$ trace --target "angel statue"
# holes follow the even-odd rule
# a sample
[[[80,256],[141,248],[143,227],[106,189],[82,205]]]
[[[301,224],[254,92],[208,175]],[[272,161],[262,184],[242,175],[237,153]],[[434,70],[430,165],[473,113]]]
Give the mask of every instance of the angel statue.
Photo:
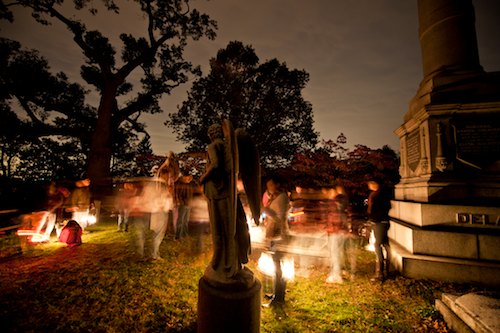
[[[222,126],[216,123],[208,128],[208,135],[211,141],[207,148],[208,158],[205,174],[200,178],[207,199],[213,244],[213,257],[204,274],[205,280],[216,287],[223,286],[251,286],[254,281],[253,273],[243,265],[247,263],[251,248],[249,231],[244,210],[237,191],[237,181],[239,176],[243,183],[253,218],[258,224],[260,213],[260,168],[258,152],[250,136],[242,129],[233,130],[230,120],[224,120]]]

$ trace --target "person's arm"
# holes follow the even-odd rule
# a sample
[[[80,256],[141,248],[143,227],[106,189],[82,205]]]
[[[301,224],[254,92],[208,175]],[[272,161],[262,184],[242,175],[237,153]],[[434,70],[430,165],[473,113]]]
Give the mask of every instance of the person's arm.
[[[168,167],[169,163],[169,159],[167,158],[157,170],[156,172],[157,176],[159,176],[162,170]]]
[[[285,192],[283,192],[275,199],[279,202],[277,202],[278,210],[276,211],[277,215],[277,216],[280,220],[281,221],[286,221],[287,219],[288,212],[289,208],[289,201],[287,196]]]

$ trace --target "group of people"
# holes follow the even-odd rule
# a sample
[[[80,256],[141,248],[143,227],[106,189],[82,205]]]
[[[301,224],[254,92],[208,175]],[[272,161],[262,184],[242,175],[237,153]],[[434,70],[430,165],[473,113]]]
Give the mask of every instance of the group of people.
[[[225,155],[232,150],[232,135],[230,125],[224,124],[225,129],[218,125],[212,125],[208,132],[211,142],[208,146],[208,160],[206,170],[199,182],[204,185],[204,192],[208,200],[214,250],[213,258],[205,273],[205,278],[223,282],[238,278],[238,269],[248,261],[249,241],[247,221],[239,222],[241,201],[238,196],[234,196],[236,217],[235,224],[231,217],[233,190],[230,159]],[[274,289],[270,304],[278,304],[284,301],[286,285],[281,269],[280,263],[284,253],[279,250],[279,245],[288,242],[290,234],[288,220],[290,205],[289,197],[282,180],[277,177],[269,177],[266,182],[266,190],[263,195],[261,205],[262,219],[265,229],[265,238],[269,245],[268,249],[273,258],[275,268]],[[326,189],[326,199],[322,201],[323,218],[326,222],[326,232],[328,236],[331,269],[326,282],[331,283],[342,283],[341,270],[345,257],[348,257],[351,274],[356,272],[357,241],[349,231],[347,215],[348,198],[342,185]],[[383,280],[387,275],[389,264],[388,256],[390,253],[387,234],[389,223],[390,195],[382,189],[380,181],[374,179],[367,183],[371,193],[368,199],[368,215],[375,233],[377,261],[375,278]]]
[[[72,246],[81,244],[81,234],[86,227],[95,222],[92,212],[95,206],[92,203],[89,189],[90,181],[87,177],[76,181],[72,190],[62,186],[58,185],[53,181],[49,183],[36,211],[24,216],[25,223],[24,227],[35,229],[35,234],[40,242],[49,241],[52,234],[55,230],[58,239]]]
[[[322,188],[322,195],[319,204],[320,219],[324,222],[328,241],[328,247],[330,271],[326,279],[326,283],[343,283],[343,275],[348,275],[351,279],[355,277],[357,268],[357,258],[362,242],[348,217],[348,207],[349,203],[345,188],[341,185]],[[390,251],[388,234],[389,226],[389,211],[391,207],[391,194],[388,188],[384,187],[381,179],[375,178],[366,182],[370,192],[367,202],[367,212],[370,228],[373,232],[375,240],[374,244],[376,257],[375,274],[372,280],[385,280],[389,274],[390,260]],[[268,180],[266,184],[267,189],[263,197],[263,213],[267,240],[278,239],[286,239],[289,231],[288,219],[289,199],[282,181],[276,181],[280,178],[273,177]]]
[[[347,216],[348,198],[343,186],[338,185],[334,188],[327,189],[327,198],[323,203],[324,220],[326,221],[326,229],[328,237],[328,242],[330,258],[330,271],[326,281],[328,283],[342,283],[343,279],[342,274],[343,268],[348,268],[348,273],[351,279],[355,277],[357,264],[356,263],[360,244],[359,237],[353,229],[353,225],[349,222]],[[367,202],[367,213],[370,224],[370,228],[373,232],[375,240],[374,246],[376,257],[375,274],[372,280],[377,280],[382,281],[388,277],[390,264],[390,253],[388,233],[389,227],[389,211],[391,207],[391,195],[388,189],[383,186],[383,182],[379,179],[374,178],[368,181],[367,185],[370,192]]]
[[[160,245],[169,229],[177,240],[188,235],[188,224],[190,213],[190,202],[193,196],[192,176],[182,176],[178,162],[174,153],[169,151],[166,159],[159,168],[155,170],[155,177],[138,179],[126,181],[119,188],[115,200],[115,207],[118,214],[117,223],[119,232],[129,232],[129,224],[134,228],[137,242],[137,253],[141,259],[146,259],[146,255],[150,256],[152,260],[162,260],[159,251]],[[150,254],[145,254],[145,246],[150,232],[152,232],[151,249]]]

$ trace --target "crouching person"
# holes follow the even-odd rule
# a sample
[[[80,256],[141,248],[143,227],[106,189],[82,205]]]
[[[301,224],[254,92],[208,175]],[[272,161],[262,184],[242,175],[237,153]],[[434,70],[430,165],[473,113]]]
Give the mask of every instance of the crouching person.
[[[61,231],[59,238],[60,241],[65,243],[70,247],[72,247],[77,246],[82,244],[82,238],[81,240],[82,233],[82,229],[78,223],[74,220],[70,220],[66,225]]]

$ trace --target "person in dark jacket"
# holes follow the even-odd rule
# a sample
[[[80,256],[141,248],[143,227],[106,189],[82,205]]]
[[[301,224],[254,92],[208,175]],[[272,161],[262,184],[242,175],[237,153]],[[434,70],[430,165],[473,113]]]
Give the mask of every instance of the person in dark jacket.
[[[367,183],[371,192],[368,198],[368,217],[372,224],[372,228],[374,232],[375,239],[376,267],[375,276],[373,280],[378,280],[383,281],[388,275],[390,263],[390,250],[388,232],[390,226],[389,219],[389,211],[391,207],[391,194],[388,189],[384,188],[381,181],[377,179],[372,179]]]

